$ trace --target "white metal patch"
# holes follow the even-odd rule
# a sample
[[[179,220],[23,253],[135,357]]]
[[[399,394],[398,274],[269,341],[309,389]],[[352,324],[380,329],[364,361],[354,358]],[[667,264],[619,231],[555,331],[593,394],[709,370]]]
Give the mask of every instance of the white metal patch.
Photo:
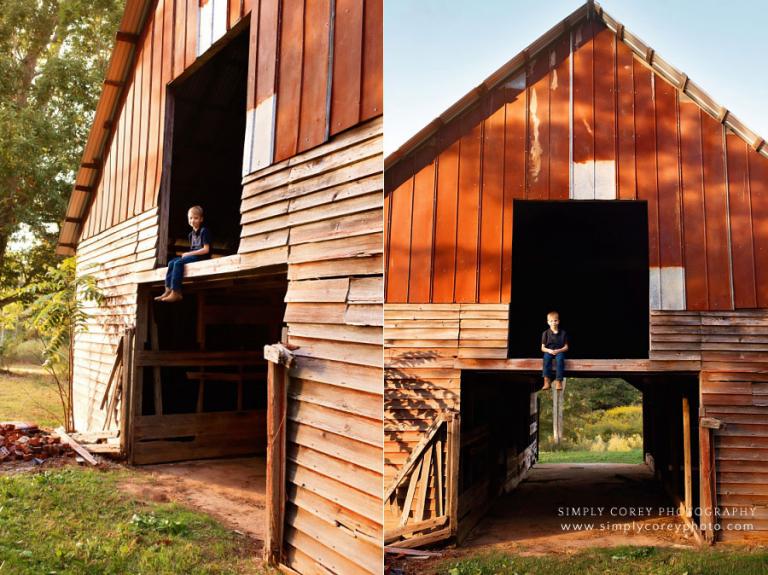
[[[276,101],[275,94],[272,95],[259,104],[254,111],[252,144],[250,172],[266,167],[271,164],[273,154],[274,136],[275,105]]]
[[[581,199],[590,200],[595,198],[595,163],[590,161],[590,162],[573,163],[573,195],[572,199]]]
[[[649,272],[649,306],[651,310],[661,310],[661,276],[659,267],[650,267]]]
[[[684,267],[663,267],[661,270],[661,309],[668,310],[682,310],[686,309],[685,294],[685,271]]]
[[[595,199],[602,200],[611,200],[616,199],[616,165],[615,161],[609,160],[601,160],[594,163],[595,169]]]
[[[198,33],[197,56],[202,54],[212,45],[212,27],[214,7],[215,0],[207,0],[199,6],[198,17]]]

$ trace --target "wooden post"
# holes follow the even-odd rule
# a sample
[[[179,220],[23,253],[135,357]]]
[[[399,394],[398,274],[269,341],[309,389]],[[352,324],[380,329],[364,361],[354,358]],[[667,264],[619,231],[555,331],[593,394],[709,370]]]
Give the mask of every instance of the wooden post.
[[[553,405],[552,409],[553,431],[553,441],[555,445],[559,445],[562,439],[563,411],[565,384],[565,377],[562,381],[562,389],[558,390],[553,387],[552,390],[552,397]]]
[[[287,409],[287,386],[288,368],[293,362],[293,356],[287,348],[280,344],[264,347],[264,356],[268,363],[267,449],[266,482],[266,495],[267,529],[264,554],[266,562],[276,566],[282,563],[283,531],[285,511],[286,429]]]
[[[449,413],[447,417],[447,433],[446,446],[447,450],[446,479],[446,512],[449,518],[450,535],[455,536],[458,532],[459,477],[460,455],[460,415],[457,413]]]
[[[715,504],[714,495],[715,484],[713,460],[713,455],[711,429],[705,427],[700,425],[699,430],[700,468],[700,527],[705,540],[710,544],[714,542],[714,508]]]
[[[135,414],[133,410],[135,393],[132,389],[133,372],[132,355],[134,340],[135,328],[126,328],[122,337],[122,390],[120,428],[120,452],[126,456],[130,456],[132,442],[129,437],[132,433],[132,420]]]
[[[692,473],[691,450],[690,408],[688,397],[682,396],[683,434],[684,464],[684,503],[686,516],[690,518],[692,515]]]

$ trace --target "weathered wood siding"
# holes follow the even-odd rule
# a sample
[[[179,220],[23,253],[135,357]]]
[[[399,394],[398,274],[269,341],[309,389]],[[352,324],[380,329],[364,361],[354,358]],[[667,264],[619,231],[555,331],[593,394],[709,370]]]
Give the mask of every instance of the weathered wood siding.
[[[89,273],[95,277],[105,296],[105,301],[101,306],[89,301],[84,304],[88,317],[85,331],[76,335],[74,345],[74,381],[73,398],[75,426],[78,430],[101,430],[108,412],[100,407],[115,358],[118,342],[125,328],[135,325],[137,296],[136,274],[155,267],[158,226],[156,209],[151,209],[82,242],[78,249],[77,274]],[[117,427],[113,420],[112,427]]]
[[[91,167],[79,169],[77,186],[93,187],[94,191],[74,190],[67,216],[76,217],[87,211],[82,223],[66,222],[61,241],[70,242],[89,238],[157,205],[162,167],[167,85],[208,54],[208,49],[246,16],[250,22],[250,36],[248,84],[247,126],[243,170],[243,176],[326,142],[334,135],[382,114],[382,0],[327,0],[306,6],[291,0],[253,0],[242,2],[183,0],[158,0],[135,40],[135,62],[124,78],[107,78],[102,97],[116,110],[92,130],[109,132],[103,151],[89,151],[83,161]],[[132,54],[120,40],[115,49],[121,59],[128,60]],[[141,11],[131,2],[129,7],[139,15]],[[268,100],[269,110],[258,105]]]
[[[648,206],[648,239],[652,309],[727,310],[768,307],[768,227],[761,224],[768,216],[768,160],[653,69],[599,20],[583,20],[564,32],[502,83],[480,97],[474,106],[442,123],[432,136],[386,169],[387,252],[386,301],[394,303],[509,303],[512,283],[512,213],[514,200],[645,200]]]
[[[289,371],[287,445],[286,564],[302,573],[324,572],[318,565],[336,573],[380,573],[382,566],[382,355],[382,310],[383,288],[382,265],[382,122],[380,118],[338,136],[325,145],[272,166],[246,182],[243,195],[243,238],[239,247],[243,258],[260,252],[270,258],[279,257],[288,262],[288,287],[285,319],[290,344],[296,345],[296,365]]]

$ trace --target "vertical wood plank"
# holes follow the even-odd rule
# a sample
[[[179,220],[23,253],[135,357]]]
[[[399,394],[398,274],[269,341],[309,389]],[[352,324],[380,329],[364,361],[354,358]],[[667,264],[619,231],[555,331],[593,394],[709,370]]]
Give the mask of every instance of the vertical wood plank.
[[[684,503],[687,517],[692,517],[692,471],[691,448],[690,408],[688,397],[682,397],[682,418],[683,438],[684,464]]]
[[[682,168],[683,212],[686,295],[687,310],[708,310],[708,297],[705,222],[703,186],[700,111],[697,105],[682,95],[679,102],[680,120],[680,148]]]
[[[750,184],[750,193],[754,225],[753,229],[755,260],[755,275],[757,287],[757,302],[759,307],[764,308],[768,307],[768,160],[752,149],[748,151],[748,169]]]
[[[456,302],[473,303],[477,301],[478,256],[480,193],[482,124],[466,127],[471,129],[461,138],[460,155],[457,242],[457,271],[455,289]]]
[[[304,30],[304,54],[303,77],[301,83],[301,110],[298,149],[304,151],[316,146],[324,141],[327,118],[327,100],[330,36],[330,0],[319,0],[307,3]]]
[[[334,135],[358,123],[360,118],[361,65],[363,33],[363,3],[358,0],[336,0],[333,58],[333,70],[330,133]]]
[[[408,294],[410,259],[410,250],[412,219],[412,205],[413,199],[414,177],[410,177],[392,192],[391,215],[391,221],[397,226],[390,231],[389,259],[387,273],[387,287],[386,302],[403,303],[408,301]]]
[[[586,21],[576,27],[573,34],[573,135],[573,197],[577,199],[594,199],[594,100],[593,61],[593,36],[595,32],[593,21]]]
[[[365,0],[364,7],[364,27],[361,100],[360,108],[361,122],[370,119],[383,113],[383,0]]]
[[[228,7],[227,11],[228,15],[227,20],[227,30],[231,29],[241,18],[242,0],[228,0]]]
[[[549,151],[550,141],[549,137],[550,89],[550,50],[544,50],[531,61],[527,67],[527,75],[526,79],[527,91],[528,117],[526,178],[528,199],[538,200],[547,199],[549,191]]]
[[[638,62],[634,62],[635,99],[636,158],[637,164],[642,167],[637,172],[637,193],[638,199],[647,201],[648,209],[649,244],[649,266],[654,267],[660,267],[660,259],[658,233],[658,195],[656,183],[657,173],[654,92],[653,88],[654,80],[654,74]]]
[[[304,45],[304,0],[282,0],[282,7],[279,58],[276,132],[275,137],[275,161],[280,161],[296,154],[298,147],[299,122],[302,87],[302,68]]]
[[[594,157],[595,199],[616,199],[616,109],[615,62],[616,38],[615,34],[600,24],[594,40]]]
[[[617,42],[617,79],[618,101],[618,160],[617,164],[618,176],[618,198],[624,200],[633,200],[637,198],[636,185],[635,144],[634,119],[635,115],[634,99],[633,55],[629,47],[622,42]]]
[[[160,135],[160,124],[162,113],[162,101],[163,69],[162,63],[164,42],[163,41],[164,23],[163,16],[165,0],[159,0],[153,21],[152,62],[152,76],[151,81],[149,130],[146,187],[144,202],[145,209],[156,206],[159,181]]]
[[[435,189],[435,161],[428,164],[417,173],[414,178],[412,231],[411,236],[408,301],[415,303],[426,303],[430,301],[431,289],[433,236]]]
[[[185,52],[184,67],[187,68],[194,62],[197,56],[198,26],[199,0],[187,0],[186,19],[186,29]]]
[[[279,364],[268,362],[267,466],[266,497],[267,531],[265,546],[265,557],[268,562],[274,565],[278,564],[281,558],[285,509],[285,467],[286,445],[287,389],[286,380],[287,376],[285,367]]]
[[[116,128],[112,135],[112,140],[110,144],[110,149],[108,158],[109,162],[110,184],[110,193],[112,200],[112,209],[110,219],[110,226],[116,225],[119,221],[120,213],[119,190],[118,169],[118,159],[120,150],[119,145],[119,134]],[[119,116],[114,121],[119,122]]]
[[[731,235],[731,257],[733,264],[733,288],[735,309],[749,309],[757,307],[753,237],[753,223],[751,209],[750,185],[747,168],[747,144],[735,134],[727,134],[726,142],[729,212]]]
[[[731,281],[726,204],[726,189],[723,142],[723,126],[706,114],[701,114],[703,151],[707,263],[709,295],[709,310],[727,310],[732,309]]]
[[[499,303],[501,295],[502,235],[503,220],[505,107],[501,107],[485,120],[483,149],[482,192],[481,221],[480,230],[479,301],[485,303]]]
[[[277,56],[278,45],[279,5],[279,0],[261,0],[259,4],[259,15],[256,80],[255,95],[255,115],[253,132],[254,152],[254,161],[251,166],[251,171],[270,164],[274,156],[274,115],[275,111]]]
[[[526,111],[525,93],[509,88],[509,102],[506,106],[506,118],[504,190],[503,237],[502,262],[502,303],[510,303],[512,295],[512,266],[513,208],[515,199],[523,199],[525,195],[525,133]]]
[[[174,0],[174,34],[173,75],[174,78],[178,77],[185,69],[186,44],[186,32],[187,34],[186,22],[187,0]]]
[[[454,301],[454,284],[456,272],[456,238],[458,207],[458,182],[460,143],[456,141],[438,156],[437,165],[437,195],[435,220],[435,246],[433,288],[432,301],[436,303],[450,303]]]
[[[549,89],[550,95],[549,180],[548,198],[552,200],[564,200],[569,198],[570,172],[570,34],[566,33],[554,44],[554,62],[555,66],[550,73]]]
[[[154,25],[154,15],[147,24],[141,56],[142,74],[141,89],[141,101],[138,166],[138,171],[136,203],[136,214],[144,212],[145,206],[144,201],[146,197],[149,142],[148,143],[151,99],[152,69],[152,58],[153,40],[152,29]]]

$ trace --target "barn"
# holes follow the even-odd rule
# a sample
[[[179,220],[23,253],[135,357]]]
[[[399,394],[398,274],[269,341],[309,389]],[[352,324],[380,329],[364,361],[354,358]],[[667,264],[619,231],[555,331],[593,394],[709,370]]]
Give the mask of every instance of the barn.
[[[382,5],[376,0],[128,0],[60,234],[58,253],[77,254],[78,272],[95,275],[106,299],[99,305],[87,304],[88,330],[77,335],[74,344],[74,421],[79,432],[112,433],[130,462],[140,464],[246,455],[266,469],[265,553],[270,562],[293,572],[377,573],[381,572],[382,278]],[[213,237],[213,258],[187,265],[182,303],[157,304],[169,259],[187,250],[187,208],[203,205],[205,222]]]
[[[700,540],[738,540],[764,536],[768,526],[768,353],[768,147],[762,139],[597,4],[589,1],[499,69],[385,159],[385,542],[400,546],[419,546],[468,533],[501,493],[514,490],[536,463],[538,451],[537,391],[541,388],[539,339],[547,311],[557,308],[572,340],[566,370],[573,377],[620,377],[643,392],[644,458]],[[734,531],[734,513],[751,518],[751,532]]]

